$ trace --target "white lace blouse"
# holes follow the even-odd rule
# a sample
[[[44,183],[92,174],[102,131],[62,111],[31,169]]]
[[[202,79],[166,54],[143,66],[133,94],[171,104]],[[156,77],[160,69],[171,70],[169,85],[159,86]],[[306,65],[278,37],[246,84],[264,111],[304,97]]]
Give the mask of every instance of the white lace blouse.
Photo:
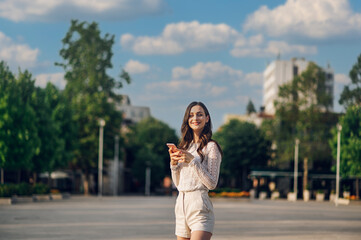
[[[179,191],[185,192],[199,190],[210,190],[215,189],[218,181],[221,161],[221,154],[215,142],[210,141],[203,149],[204,159],[202,163],[201,158],[197,152],[198,144],[191,144],[187,151],[191,153],[195,158],[189,163],[179,163],[176,165],[171,165],[172,178],[175,185]]]

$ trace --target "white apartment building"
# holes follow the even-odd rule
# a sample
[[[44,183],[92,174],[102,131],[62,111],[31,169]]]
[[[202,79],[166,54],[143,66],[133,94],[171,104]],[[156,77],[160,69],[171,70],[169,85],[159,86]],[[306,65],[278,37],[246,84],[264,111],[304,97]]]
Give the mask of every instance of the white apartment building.
[[[151,116],[149,107],[141,106],[135,106],[131,105],[130,98],[126,95],[122,95],[122,101],[120,105],[117,105],[117,110],[121,111],[123,114],[123,121],[124,121],[126,125],[133,123],[137,123],[144,119],[149,117]]]
[[[278,90],[279,86],[291,81],[296,76],[302,73],[308,66],[309,62],[302,58],[294,58],[288,61],[282,60],[276,60],[269,64],[266,68],[264,72],[263,97],[263,105],[265,108],[265,113],[273,115],[275,112],[274,99],[275,101],[278,95]],[[326,72],[327,82],[327,90],[333,99],[334,73],[329,65],[326,69],[322,69]]]

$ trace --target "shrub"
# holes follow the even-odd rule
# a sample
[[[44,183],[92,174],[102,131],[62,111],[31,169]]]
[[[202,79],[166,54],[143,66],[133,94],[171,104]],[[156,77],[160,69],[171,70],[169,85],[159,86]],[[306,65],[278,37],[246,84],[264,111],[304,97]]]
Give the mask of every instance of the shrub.
[[[50,189],[48,185],[41,183],[37,183],[39,184],[34,184],[36,185],[32,186],[32,190],[33,194],[48,194],[50,191]]]
[[[44,184],[40,183],[33,185],[26,183],[21,183],[19,184],[4,184],[0,185],[0,197],[12,197],[13,195],[24,196],[30,196],[33,194],[46,194],[50,192],[50,190],[48,186]]]

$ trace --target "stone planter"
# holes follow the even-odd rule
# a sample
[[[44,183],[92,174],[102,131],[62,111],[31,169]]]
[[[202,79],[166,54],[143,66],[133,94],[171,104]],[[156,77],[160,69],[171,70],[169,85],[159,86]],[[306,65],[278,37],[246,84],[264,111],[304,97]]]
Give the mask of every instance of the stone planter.
[[[263,191],[259,193],[259,199],[262,200],[266,199],[267,197],[267,192],[263,192]]]
[[[308,202],[310,198],[310,191],[308,190],[304,190],[303,193],[303,200],[306,202]]]
[[[325,195],[324,193],[316,193],[316,201],[320,202],[324,201]]]
[[[250,199],[255,199],[256,193],[257,192],[253,189],[251,189],[250,192]]]
[[[348,191],[344,191],[343,194],[343,198],[348,199],[349,199],[350,195],[350,192]]]
[[[11,199],[12,203],[26,203],[33,202],[33,197],[18,196],[14,195]]]
[[[58,200],[63,199],[63,198],[62,194],[50,194],[50,199],[53,200]]]
[[[289,192],[287,195],[287,200],[289,201],[293,201],[294,203],[297,199],[296,193],[292,192]]]
[[[329,201],[331,202],[335,202],[336,198],[336,194],[335,193],[331,193],[329,196]]]
[[[39,201],[47,201],[51,200],[50,196],[47,194],[34,194],[32,197],[34,202]]]
[[[12,203],[12,199],[10,198],[1,197],[0,200],[0,205],[11,205]]]
[[[344,205],[349,205],[350,204],[350,200],[348,199],[343,198],[339,198],[337,203],[335,204],[339,205],[337,204]]]
[[[271,198],[272,200],[277,199],[280,197],[280,193],[277,191],[273,191],[271,194]]]

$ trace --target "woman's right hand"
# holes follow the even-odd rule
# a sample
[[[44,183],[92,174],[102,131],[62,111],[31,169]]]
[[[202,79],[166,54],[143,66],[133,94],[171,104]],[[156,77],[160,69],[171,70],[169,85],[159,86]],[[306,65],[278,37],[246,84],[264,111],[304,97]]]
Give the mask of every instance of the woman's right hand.
[[[171,148],[168,150],[170,157],[170,164],[172,165],[176,165],[178,164],[178,160],[180,152],[181,151],[176,148]]]

